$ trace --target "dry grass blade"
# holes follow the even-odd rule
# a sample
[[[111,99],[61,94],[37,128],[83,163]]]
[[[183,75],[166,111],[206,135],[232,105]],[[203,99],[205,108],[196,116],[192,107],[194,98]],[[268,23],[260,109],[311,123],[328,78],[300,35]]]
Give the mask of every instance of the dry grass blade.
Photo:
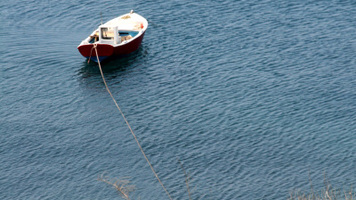
[[[306,194],[299,191],[293,192],[290,193],[290,198],[289,196],[288,200],[356,200],[353,198],[354,194],[351,189],[349,192],[344,191],[342,194],[341,190],[337,190],[331,189],[331,187],[330,185],[325,188],[325,189],[320,195],[318,194],[312,193],[314,194]]]
[[[178,161],[183,171],[185,176],[185,180],[188,193],[189,199],[190,200],[192,200],[191,195],[189,184],[190,179],[189,174],[187,174],[180,160],[178,158]]]
[[[105,176],[105,173],[101,174],[103,175],[98,176],[98,180],[113,186],[119,193],[121,197],[127,200],[130,200],[129,194],[134,191],[135,191],[135,186],[133,185],[129,185],[130,181],[126,180],[122,180],[115,178],[114,179],[109,177],[110,176]]]

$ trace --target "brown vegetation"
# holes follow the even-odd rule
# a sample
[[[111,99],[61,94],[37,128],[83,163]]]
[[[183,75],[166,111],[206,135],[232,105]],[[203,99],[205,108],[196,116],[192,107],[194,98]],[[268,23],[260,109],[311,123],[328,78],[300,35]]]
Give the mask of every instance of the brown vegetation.
[[[118,192],[122,198],[126,200],[130,200],[129,194],[134,191],[135,191],[135,186],[133,185],[129,185],[130,183],[130,181],[126,180],[122,180],[115,178],[110,178],[109,176],[105,176],[105,173],[101,174],[103,175],[98,176],[98,180],[108,184],[114,187]]]

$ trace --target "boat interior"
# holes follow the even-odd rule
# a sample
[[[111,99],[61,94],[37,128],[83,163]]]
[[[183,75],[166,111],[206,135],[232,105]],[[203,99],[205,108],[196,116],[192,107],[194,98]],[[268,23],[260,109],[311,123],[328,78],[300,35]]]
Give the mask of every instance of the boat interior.
[[[118,33],[119,38],[121,42],[121,43],[125,41],[129,40],[135,37],[139,32],[140,31],[135,31],[129,30],[131,31],[123,30],[119,30]],[[113,40],[114,38],[113,32],[106,31],[102,31],[102,38],[108,40]],[[97,31],[92,35],[90,37],[89,43],[91,43],[91,44],[99,41],[99,31]]]

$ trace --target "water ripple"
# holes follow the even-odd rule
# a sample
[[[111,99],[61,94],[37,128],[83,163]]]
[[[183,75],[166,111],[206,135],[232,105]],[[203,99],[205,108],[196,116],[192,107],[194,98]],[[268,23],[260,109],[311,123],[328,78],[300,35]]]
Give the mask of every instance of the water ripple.
[[[0,3],[4,32],[0,34],[2,55],[0,109],[0,157],[3,161],[0,170],[6,175],[0,178],[1,199],[117,199],[117,193],[97,180],[97,175],[107,171],[114,177],[129,177],[138,189],[136,195],[150,199],[165,199],[165,195],[152,174],[128,129],[104,88],[97,65],[86,61],[77,51],[76,47],[100,22],[100,12],[104,22],[132,9],[147,18],[150,24],[140,49],[130,56],[105,63],[103,70],[110,88],[134,130],[158,174],[175,199],[188,199],[184,183],[185,178],[177,159],[181,161],[191,176],[191,186],[197,188],[193,193],[194,198],[211,199],[286,199],[291,189],[309,189],[309,173],[315,187],[323,187],[323,172],[326,171],[331,182],[341,187],[355,181],[355,157],[356,81],[355,60],[356,44],[354,20],[356,14],[353,2],[213,1],[182,2],[178,1],[103,1],[99,4],[94,1],[70,1],[65,3],[44,1],[5,1]]]

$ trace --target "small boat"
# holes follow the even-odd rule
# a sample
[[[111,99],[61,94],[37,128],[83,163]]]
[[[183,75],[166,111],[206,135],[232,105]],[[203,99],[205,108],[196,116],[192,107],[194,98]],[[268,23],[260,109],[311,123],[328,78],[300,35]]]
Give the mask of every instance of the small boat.
[[[131,11],[130,13],[122,15],[107,22],[101,25],[94,31],[84,40],[80,44],[77,48],[82,55],[87,58],[96,62],[98,62],[96,51],[93,50],[95,45],[95,47],[98,53],[99,61],[105,60],[110,57],[125,55],[129,54],[133,52],[138,49],[141,43],[148,25],[147,20],[143,17]]]

